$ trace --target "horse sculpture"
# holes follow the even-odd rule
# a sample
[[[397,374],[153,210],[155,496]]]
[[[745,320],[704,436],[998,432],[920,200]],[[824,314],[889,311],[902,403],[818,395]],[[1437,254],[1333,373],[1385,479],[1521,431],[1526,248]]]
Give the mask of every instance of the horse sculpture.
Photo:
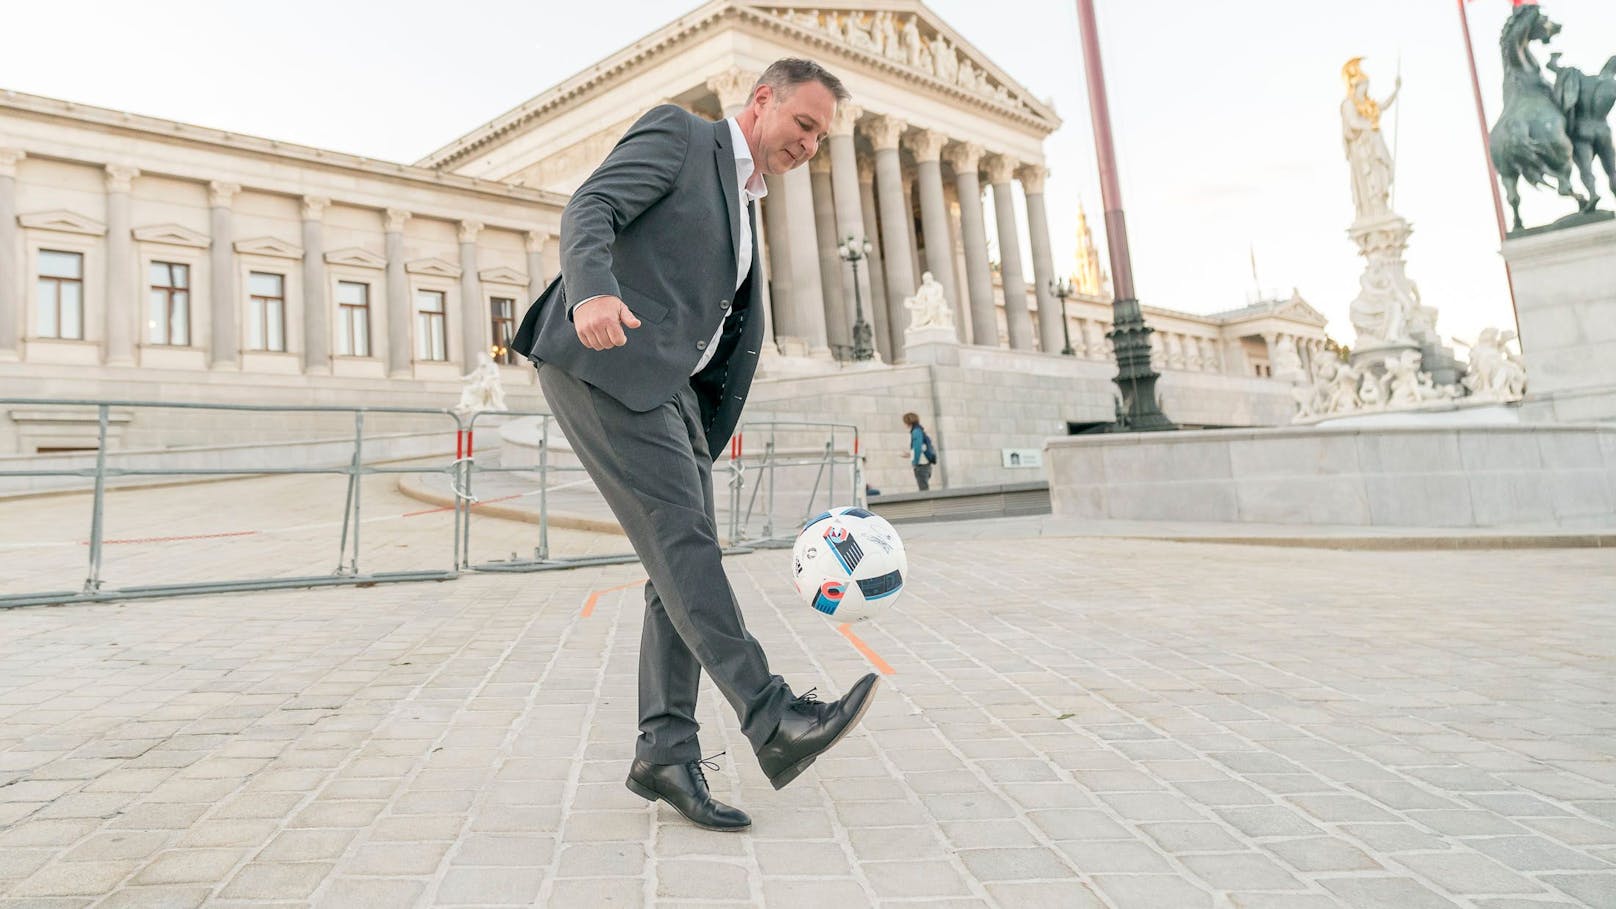
[[[1598,198],[1595,179],[1594,158],[1602,164],[1607,178],[1607,189],[1616,198],[1616,149],[1613,145],[1612,131],[1607,119],[1616,103],[1616,55],[1609,59],[1597,76],[1588,75],[1574,67],[1562,67],[1557,60],[1562,54],[1554,52],[1546,67],[1556,74],[1554,95],[1567,119],[1568,134],[1572,144],[1574,161],[1590,198],[1584,210],[1591,210]]]
[[[1549,175],[1554,176],[1559,194],[1576,199],[1581,210],[1588,211],[1593,203],[1575,192],[1572,176],[1573,144],[1567,130],[1567,117],[1530,50],[1531,41],[1549,42],[1561,28],[1535,5],[1517,6],[1504,26],[1500,41],[1504,73],[1503,110],[1490,135],[1490,154],[1505,187],[1514,217],[1514,230],[1522,230],[1518,181],[1523,177],[1532,185],[1545,186]]]

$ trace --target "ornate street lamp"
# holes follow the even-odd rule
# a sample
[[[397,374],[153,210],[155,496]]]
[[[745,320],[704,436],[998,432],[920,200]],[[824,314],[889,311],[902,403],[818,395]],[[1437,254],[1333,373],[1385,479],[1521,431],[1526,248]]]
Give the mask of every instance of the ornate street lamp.
[[[853,349],[852,353],[854,361],[867,361],[873,359],[874,355],[871,326],[865,322],[862,312],[862,301],[859,286],[859,265],[873,250],[872,244],[867,240],[860,241],[850,233],[838,248],[838,254],[842,260],[848,262],[853,270],[853,285],[855,296],[855,319],[852,329]]]
[[[1070,341],[1066,304],[1067,299],[1075,293],[1075,289],[1069,279],[1062,277],[1051,279],[1050,284],[1051,293],[1060,300],[1060,311],[1062,322],[1063,336],[1065,344],[1061,352],[1062,356],[1076,356]]]
[[[1151,364],[1149,337],[1152,331],[1145,321],[1135,292],[1096,24],[1094,0],[1077,0],[1084,66],[1099,167],[1113,283],[1113,329],[1108,333],[1119,370],[1115,382],[1122,394],[1122,405],[1112,431],[1141,431],[1170,430],[1178,428],[1159,410],[1154,389],[1160,377]]]

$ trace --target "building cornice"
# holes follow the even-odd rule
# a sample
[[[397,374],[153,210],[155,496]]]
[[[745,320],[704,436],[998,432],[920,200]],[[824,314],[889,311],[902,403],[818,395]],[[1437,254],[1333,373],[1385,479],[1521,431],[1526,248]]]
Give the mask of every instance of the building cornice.
[[[390,162],[312,147],[7,90],[0,90],[0,112],[76,123],[117,133],[220,149],[236,154],[249,154],[336,171],[464,192],[479,193],[501,199],[565,207],[567,195],[406,164]]]

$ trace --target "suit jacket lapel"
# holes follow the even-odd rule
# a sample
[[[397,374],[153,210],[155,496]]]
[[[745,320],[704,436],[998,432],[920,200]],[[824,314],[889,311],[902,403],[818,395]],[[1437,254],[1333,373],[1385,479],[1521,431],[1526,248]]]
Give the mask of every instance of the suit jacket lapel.
[[[715,161],[724,195],[732,245],[730,260],[732,265],[739,257],[740,232],[737,178],[735,152],[731,146],[732,138],[730,127],[727,120],[720,120],[715,126]]]

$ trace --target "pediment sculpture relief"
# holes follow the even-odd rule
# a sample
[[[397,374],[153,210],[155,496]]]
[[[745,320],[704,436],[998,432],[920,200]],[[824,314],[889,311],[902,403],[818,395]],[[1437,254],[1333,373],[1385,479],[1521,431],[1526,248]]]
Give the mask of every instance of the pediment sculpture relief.
[[[891,11],[861,12],[796,9],[773,9],[772,15],[799,27],[825,34],[848,46],[920,72],[1011,108],[1025,110],[1026,106],[1007,86],[997,83],[944,35],[931,30],[915,13],[905,16]]]

